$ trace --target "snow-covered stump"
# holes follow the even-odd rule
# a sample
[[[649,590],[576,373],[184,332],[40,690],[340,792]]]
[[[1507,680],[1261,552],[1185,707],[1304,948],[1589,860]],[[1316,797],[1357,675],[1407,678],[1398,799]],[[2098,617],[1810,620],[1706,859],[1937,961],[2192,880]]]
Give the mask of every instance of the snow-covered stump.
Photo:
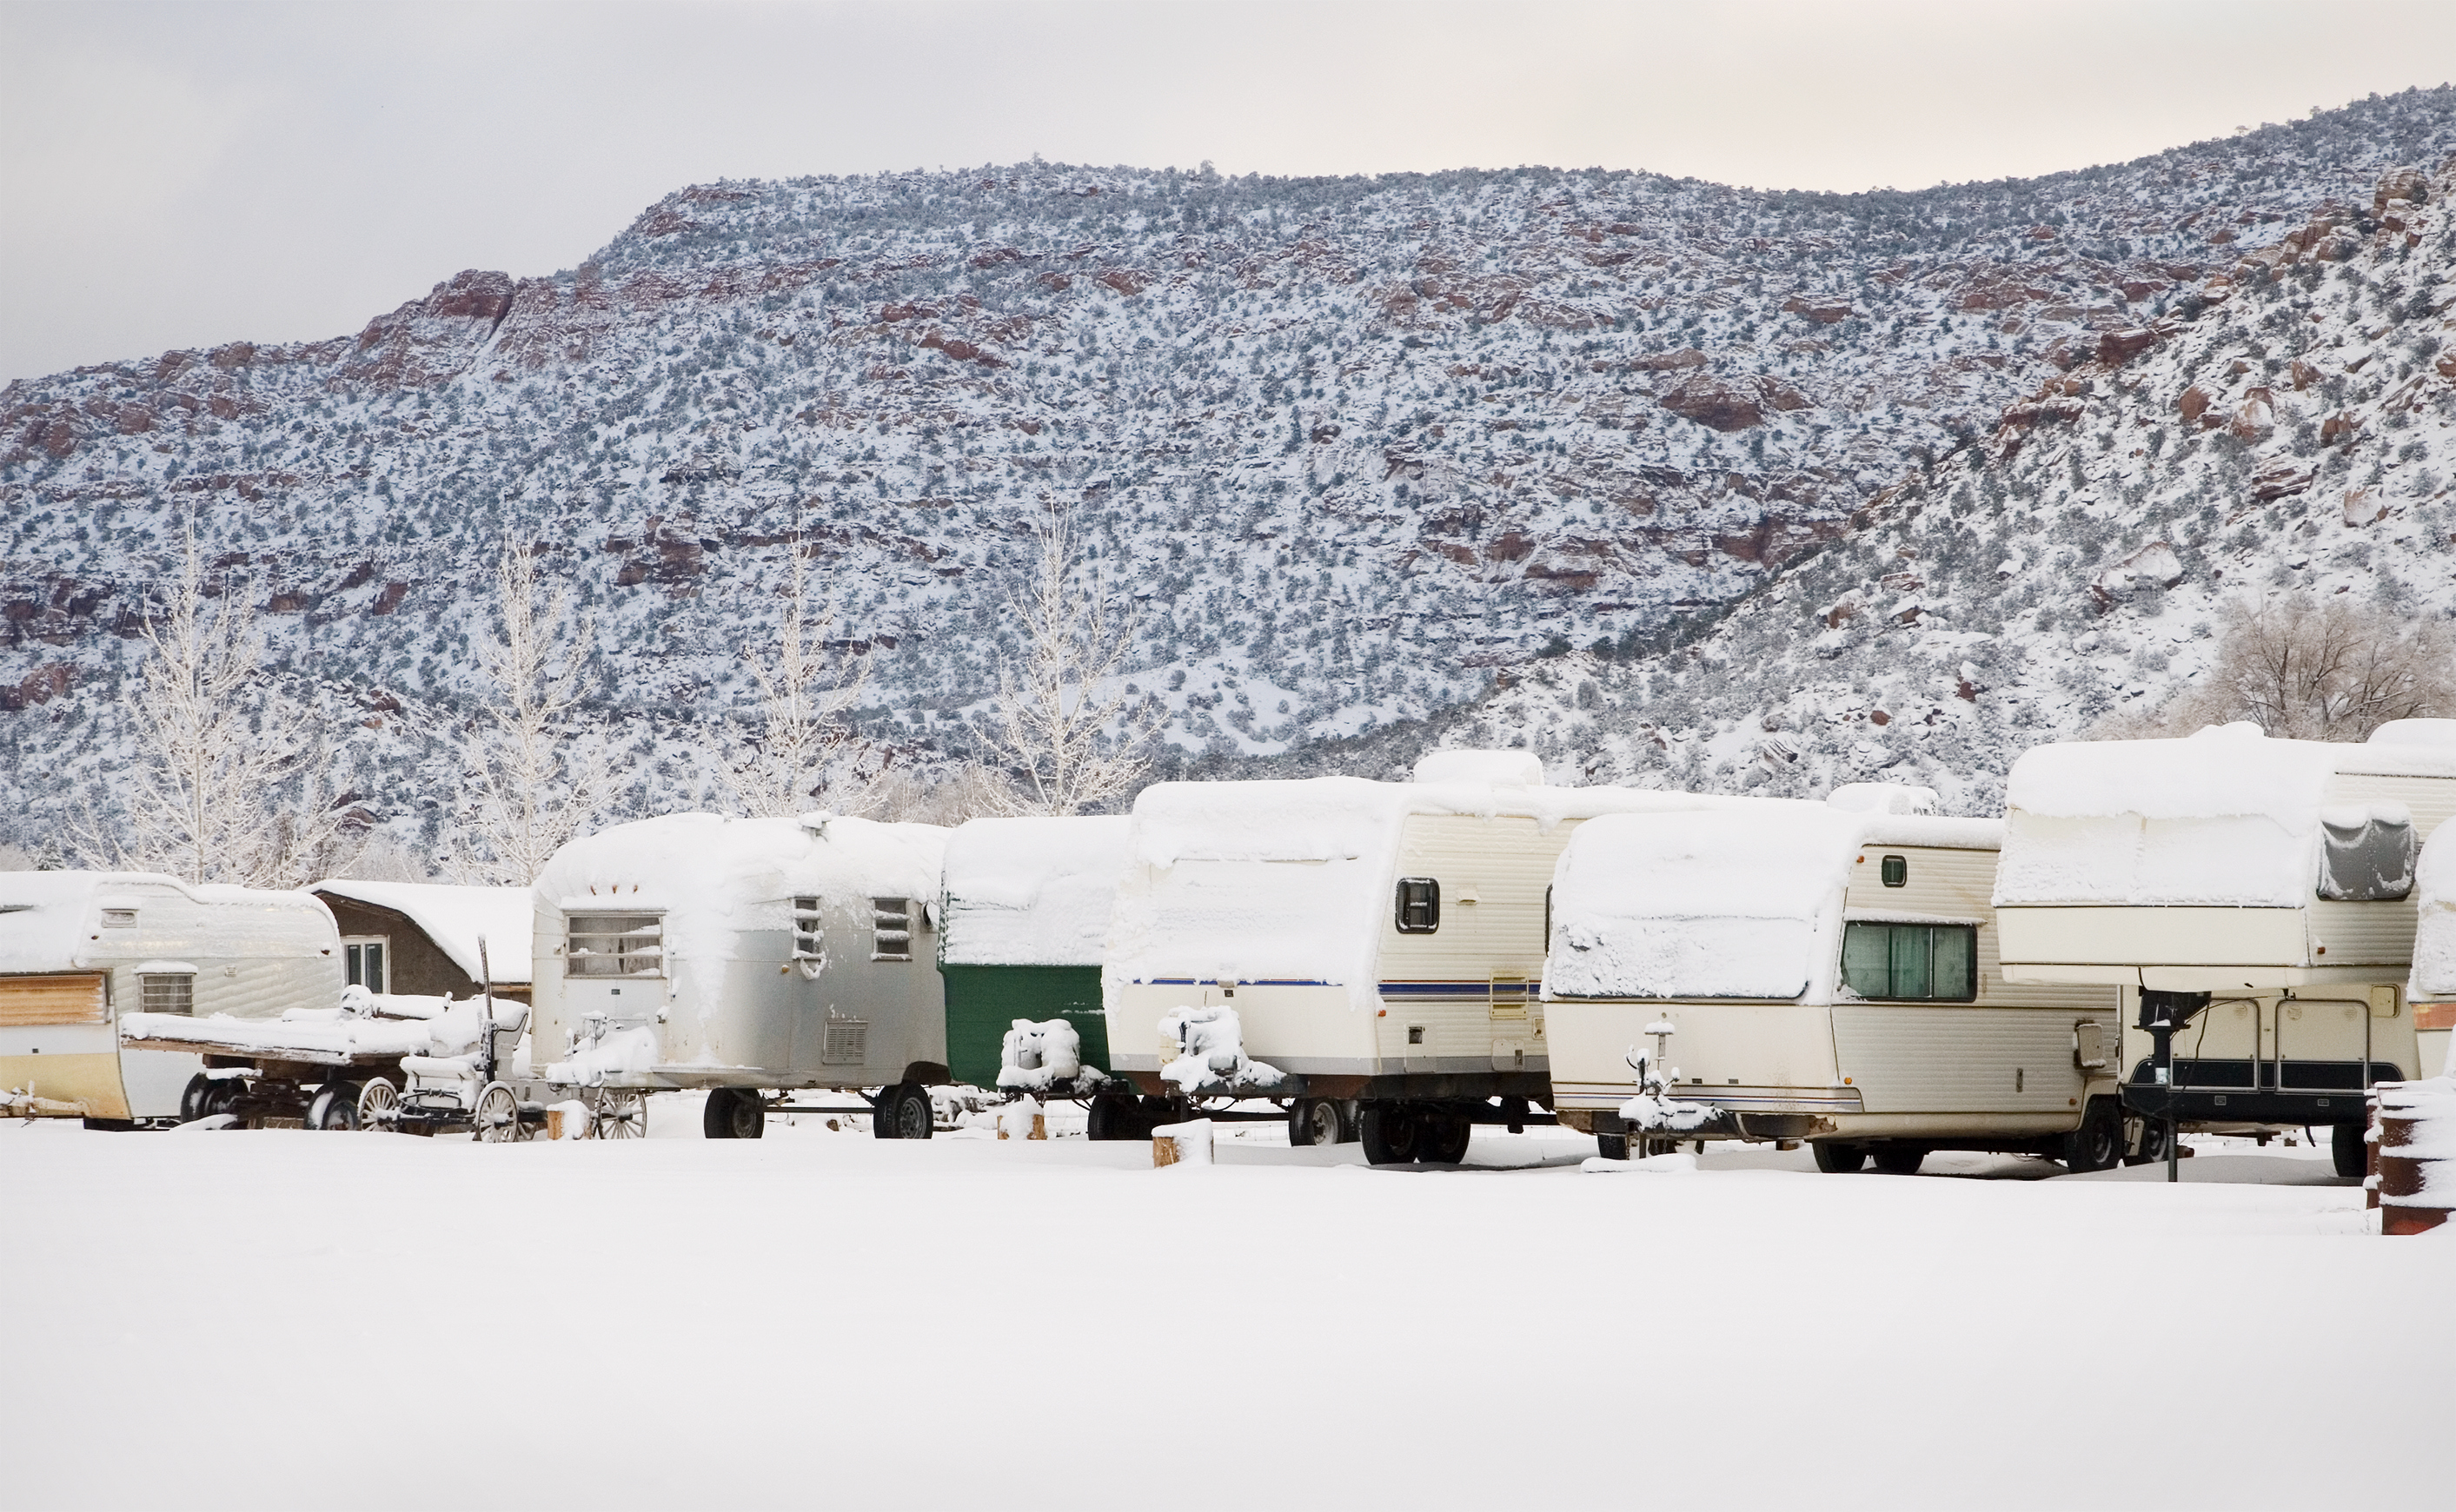
[[[1048,1136],[1045,1110],[1039,1102],[1030,1097],[1002,1106],[996,1113],[996,1134],[998,1139],[1046,1140]]]
[[[589,1132],[592,1115],[585,1103],[575,1099],[550,1105],[546,1111],[546,1136],[549,1141],[579,1140],[586,1138]]]
[[[2376,1093],[2377,1137],[2373,1149],[2376,1173],[2374,1197],[2382,1210],[2382,1234],[2413,1235],[2443,1225],[2456,1203],[2456,1078],[2444,1076],[2423,1081],[2383,1084]]]
[[[1153,1157],[1155,1168],[1176,1165],[1212,1165],[1214,1153],[1214,1122],[1208,1118],[1159,1126],[1154,1130]]]

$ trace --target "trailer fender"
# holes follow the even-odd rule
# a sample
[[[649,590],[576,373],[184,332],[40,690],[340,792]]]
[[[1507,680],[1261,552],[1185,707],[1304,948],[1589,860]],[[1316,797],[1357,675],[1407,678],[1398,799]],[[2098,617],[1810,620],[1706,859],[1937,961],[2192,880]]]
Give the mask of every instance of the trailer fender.
[[[904,1083],[921,1087],[949,1085],[953,1081],[949,1067],[943,1063],[918,1060],[908,1064],[899,1079]]]

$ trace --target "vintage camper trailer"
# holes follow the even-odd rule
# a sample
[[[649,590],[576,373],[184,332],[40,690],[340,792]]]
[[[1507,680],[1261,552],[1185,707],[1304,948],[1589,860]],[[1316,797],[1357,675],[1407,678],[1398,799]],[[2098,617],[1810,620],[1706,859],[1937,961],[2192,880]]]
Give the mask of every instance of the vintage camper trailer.
[[[2408,721],[2384,726],[2363,745],[2267,740],[2249,725],[2205,729],[2192,739],[2051,745],[2023,755],[2008,779],[2006,848],[1995,892],[2010,981],[2121,986],[2132,1003],[2120,1051],[2127,1103],[2148,1119],[2215,1127],[2334,1127],[2340,1171],[2360,1173],[2366,1087],[2418,1073],[2417,1022],[2405,998],[2416,927],[2413,868],[2419,847],[2456,808],[2456,721]]]
[[[2407,993],[2416,1029],[2421,1078],[2446,1074],[2451,1031],[2456,1031],[2456,828],[2443,828],[2423,849],[2416,876],[2417,930]]]
[[[464,999],[479,995],[490,981],[494,996],[526,1002],[530,994],[533,904],[529,889],[328,879],[306,889],[332,911],[341,938],[346,983],[365,987],[374,995],[399,994]]]
[[[945,1015],[931,920],[949,830],[814,813],[798,819],[738,819],[689,813],[620,826],[566,845],[546,865],[534,889],[532,1057],[548,1082],[579,1088],[710,1091],[705,1127],[711,1137],[758,1137],[765,1123],[764,1091],[799,1088],[878,1089],[876,1129],[883,1137],[929,1137],[933,1116],[926,1086],[947,1081]]]
[[[166,1122],[204,1113],[215,1090],[195,1054],[121,1049],[116,1019],[130,1011],[272,1018],[292,1008],[330,1008],[343,990],[343,965],[333,917],[308,894],[194,884],[150,872],[0,872],[0,1089],[31,1112],[80,1116],[104,1125]]]
[[[1581,822],[1605,813],[1746,805],[1751,801],[1604,787],[1550,788],[1528,752],[1445,752],[1425,759],[1409,784],[1347,779],[1156,784],[1138,797],[1104,965],[1104,1002],[1112,1067],[1154,1101],[1138,1109],[1115,1096],[1093,1102],[1094,1136],[1131,1136],[1178,1096],[1247,1094],[1289,1098],[1290,1139],[1304,1144],[1361,1138],[1373,1162],[1460,1158],[1474,1121],[1522,1122],[1528,1103],[1549,1103],[1546,1025],[1538,994],[1552,864]],[[1188,1072],[1186,1011],[1231,1010],[1255,1073],[1218,1083]],[[1207,1028],[1213,1067],[1242,1066]]]
[[[1103,944],[1119,874],[1124,867],[1130,820],[1123,816],[976,818],[953,829],[948,841],[940,899],[938,967],[945,988],[949,1068],[954,1080],[985,1088],[1007,1086],[1039,1094],[1066,1095],[1106,1080],[1109,1059],[1100,978]],[[1015,1022],[1064,1020],[1075,1032],[1074,1060],[1091,1076],[1041,1077],[1045,1066],[1004,1068],[1002,1050]]]
[[[1821,1170],[1912,1172],[1936,1148],[2051,1153],[2079,1170],[2112,1166],[2123,1153],[2114,1052],[2120,1002],[2112,986],[2013,986],[2002,977],[1989,899],[1997,861],[2000,823],[1774,801],[1747,811],[1603,816],[1581,828],[1557,864],[1545,991],[1555,1101],[1564,1122],[1598,1133],[1607,1154],[1626,1155],[1628,1138],[1811,1140]],[[1658,1052],[1683,1118],[1649,1131],[1625,1128],[1620,1113],[1639,1090],[1634,1060]]]

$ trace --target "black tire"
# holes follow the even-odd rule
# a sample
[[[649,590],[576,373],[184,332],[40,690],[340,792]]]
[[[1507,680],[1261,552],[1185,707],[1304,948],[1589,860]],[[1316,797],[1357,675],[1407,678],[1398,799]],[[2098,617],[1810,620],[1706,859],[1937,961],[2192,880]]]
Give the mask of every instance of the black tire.
[[[1092,1098],[1087,1111],[1087,1138],[1095,1141],[1128,1141],[1147,1136],[1133,1097],[1113,1093],[1102,1093]]]
[[[1864,1147],[1833,1140],[1811,1141],[1811,1150],[1817,1171],[1828,1174],[1854,1174],[1864,1170],[1870,1154]]]
[[[245,1092],[245,1083],[235,1079],[214,1079],[209,1082],[199,1100],[197,1117],[202,1118],[229,1113]]]
[[[2360,1124],[2339,1124],[2332,1128],[2331,1151],[2334,1169],[2340,1177],[2358,1178],[2367,1175],[2368,1154],[2366,1136],[2368,1126]]]
[[[1455,1165],[1463,1162],[1471,1142],[1473,1126],[1464,1114],[1427,1109],[1421,1116],[1420,1159],[1429,1163]]]
[[[192,1122],[202,1116],[205,1098],[214,1082],[201,1072],[194,1075],[183,1090],[178,1106],[178,1117],[180,1122]]]
[[[1598,1143],[1599,1154],[1604,1158],[1627,1161],[1630,1155],[1629,1140],[1626,1134],[1606,1134],[1598,1133],[1596,1136]]]
[[[933,1134],[934,1112],[927,1092],[915,1084],[904,1083],[886,1088],[881,1093],[873,1118],[873,1132],[876,1137],[897,1139],[929,1139]]]
[[[1409,1104],[1394,1102],[1366,1103],[1359,1116],[1359,1133],[1368,1163],[1379,1165],[1404,1164],[1418,1159],[1424,1140],[1423,1120],[1418,1109]]]
[[[2143,1164],[2161,1163],[2165,1160],[2168,1138],[2168,1127],[2163,1119],[2143,1119],[2138,1155],[2127,1156],[2127,1164]]]
[[[1872,1151],[1872,1158],[1877,1173],[1894,1175],[1915,1175],[1928,1153],[1923,1147],[1893,1141],[1878,1142]]]
[[[311,1130],[356,1131],[358,1127],[358,1100],[362,1089],[358,1084],[343,1081],[324,1083],[311,1102],[304,1124]]]
[[[1341,1103],[1330,1099],[1300,1099],[1290,1106],[1288,1120],[1288,1135],[1291,1146],[1335,1145],[1349,1141],[1352,1136]]]
[[[2080,1125],[2064,1136],[2059,1157],[2070,1173],[2105,1171],[2119,1164],[2124,1154],[2124,1129],[2119,1107],[2113,1099],[2101,1097],[2089,1100]]]
[[[704,1112],[703,1125],[705,1137],[711,1139],[757,1139],[764,1135],[765,1102],[754,1090],[718,1088],[711,1091]]]

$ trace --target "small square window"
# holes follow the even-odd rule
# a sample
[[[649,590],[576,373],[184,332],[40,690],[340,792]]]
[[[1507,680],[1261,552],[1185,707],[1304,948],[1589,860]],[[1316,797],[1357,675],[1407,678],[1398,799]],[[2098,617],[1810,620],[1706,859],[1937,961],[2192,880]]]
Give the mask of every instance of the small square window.
[[[137,909],[131,908],[107,908],[101,910],[101,926],[107,929],[133,929],[137,922]]]
[[[796,959],[812,960],[821,958],[824,953],[824,930],[819,897],[802,896],[791,899],[793,925],[793,954]]]
[[[1882,858],[1880,868],[1882,885],[1888,888],[1900,888],[1907,885],[1907,858],[1899,855],[1887,855]]]
[[[1429,934],[1437,931],[1440,924],[1441,897],[1439,880],[1428,878],[1402,878],[1397,885],[1396,907],[1396,927],[1399,932],[1410,934]]]
[[[141,1007],[143,1011],[192,1016],[194,1012],[194,977],[188,974],[148,973],[139,976]]]
[[[910,898],[873,898],[873,961],[890,962],[908,962],[911,960],[912,903]]]

